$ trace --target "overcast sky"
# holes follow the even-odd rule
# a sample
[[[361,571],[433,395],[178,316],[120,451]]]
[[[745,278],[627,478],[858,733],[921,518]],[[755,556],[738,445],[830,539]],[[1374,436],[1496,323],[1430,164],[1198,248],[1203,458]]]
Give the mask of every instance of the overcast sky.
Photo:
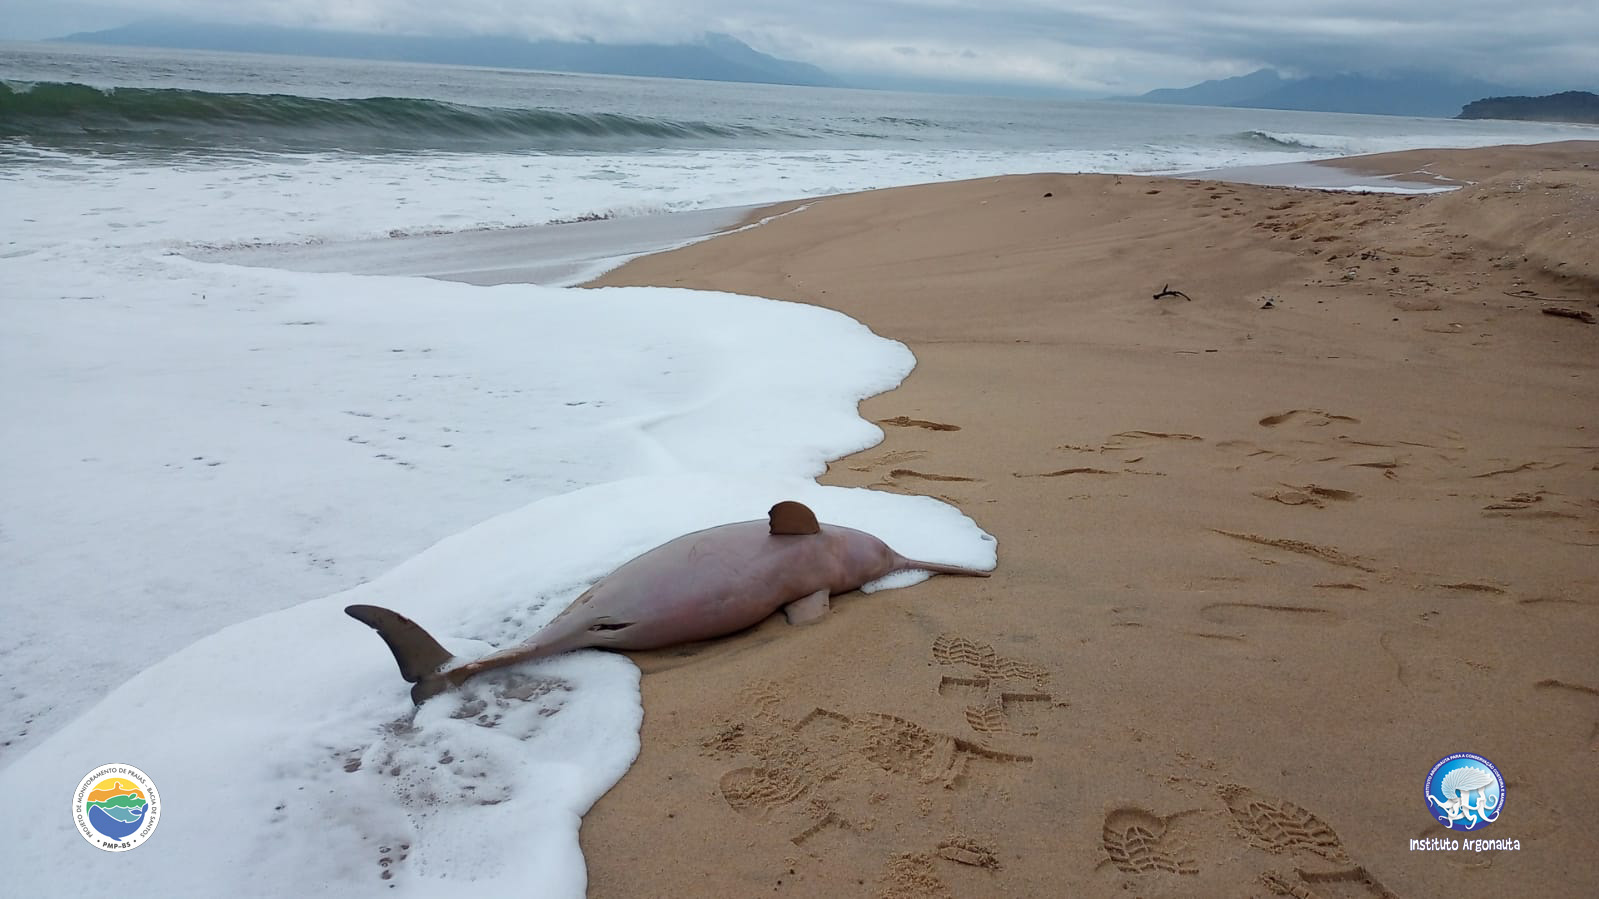
[[[1382,71],[1405,65],[1520,86],[1599,89],[1599,0],[1079,0],[391,0],[95,0],[0,0],[0,38],[28,40],[111,27],[157,16],[411,34],[488,34],[623,41],[676,42],[709,31],[725,32],[773,55],[810,62],[841,76],[889,76],[1018,85],[1097,94],[1128,93],[1241,74],[1269,65],[1292,75]]]

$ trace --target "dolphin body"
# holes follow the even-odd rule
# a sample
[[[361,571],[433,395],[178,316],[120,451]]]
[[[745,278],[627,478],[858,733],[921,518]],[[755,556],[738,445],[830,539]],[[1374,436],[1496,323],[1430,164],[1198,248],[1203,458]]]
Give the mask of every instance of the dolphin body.
[[[371,605],[351,605],[344,612],[375,629],[390,647],[417,704],[482,672],[583,648],[646,650],[718,637],[753,626],[781,608],[791,624],[807,624],[826,616],[832,595],[848,592],[890,573],[913,569],[953,575],[988,577],[986,571],[906,559],[869,533],[841,526],[819,524],[812,511],[801,503],[786,500],[772,507],[768,519],[722,525],[680,536],[631,560],[593,586],[523,643],[469,662],[458,659],[413,621],[391,610]]]

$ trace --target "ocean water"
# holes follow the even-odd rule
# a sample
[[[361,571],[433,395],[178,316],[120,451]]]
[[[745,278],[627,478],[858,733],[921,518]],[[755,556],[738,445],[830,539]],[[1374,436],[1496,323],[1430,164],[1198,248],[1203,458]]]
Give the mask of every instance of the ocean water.
[[[1423,146],[1459,146],[1592,136],[1592,129],[1563,126],[977,99],[234,55],[0,44],[0,413],[8,432],[0,457],[0,666],[0,788],[12,801],[0,832],[24,894],[99,894],[64,801],[82,774],[109,761],[136,765],[155,779],[166,806],[154,838],[120,861],[143,890],[168,895],[582,894],[579,817],[627,768],[637,750],[638,672],[624,657],[588,652],[548,661],[413,711],[382,643],[338,611],[352,601],[392,606],[416,618],[463,656],[521,639],[594,580],[638,552],[696,527],[761,516],[776,499],[801,498],[829,521],[875,531],[905,554],[981,567],[995,563],[995,543],[959,511],[934,500],[817,486],[826,460],[873,445],[882,433],[855,413],[859,399],[893,388],[915,364],[905,347],[835,312],[756,298],[667,289],[578,290],[520,284],[487,287],[325,266],[310,273],[196,260],[237,248],[329,248],[335,263],[351,240],[391,244],[402,257],[418,235],[471,235],[568,219],[641,217],[910,183],[1029,171],[1171,172]]]
[[[31,44],[0,44],[0,169],[13,191],[46,189],[57,215],[30,224],[44,241],[102,218],[124,238],[210,243],[302,242],[525,225],[579,217],[620,216],[743,205],[894,185],[1035,171],[1161,173],[1268,164],[1411,148],[1526,143],[1594,136],[1589,126],[969,97],[543,73],[409,64]],[[61,192],[69,182],[94,201],[76,205]],[[137,214],[109,217],[106,211],[130,208]]]

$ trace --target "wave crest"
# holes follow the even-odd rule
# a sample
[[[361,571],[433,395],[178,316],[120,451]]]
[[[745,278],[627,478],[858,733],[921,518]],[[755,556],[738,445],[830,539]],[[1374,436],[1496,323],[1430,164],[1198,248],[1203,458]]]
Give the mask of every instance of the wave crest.
[[[1233,135],[1236,140],[1250,147],[1302,151],[1326,149],[1316,144],[1291,136],[1256,130],[1250,130]]]
[[[159,88],[98,88],[71,82],[0,82],[0,138],[23,138],[34,143],[80,145],[84,143],[134,147],[183,147],[277,150],[485,149],[562,150],[598,148],[623,149],[673,145],[725,145],[775,133],[760,128],[603,113],[580,113],[549,109],[480,107],[425,99],[384,97],[336,99]]]

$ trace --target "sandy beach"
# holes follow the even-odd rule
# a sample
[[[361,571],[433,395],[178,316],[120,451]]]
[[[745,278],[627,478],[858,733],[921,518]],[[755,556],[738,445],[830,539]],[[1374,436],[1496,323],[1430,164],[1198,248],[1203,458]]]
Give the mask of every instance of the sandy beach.
[[[999,540],[999,568],[989,581],[941,577],[910,589],[838,598],[824,623],[792,629],[779,617],[735,638],[636,658],[644,671],[642,755],[584,820],[581,836],[593,897],[734,896],[1591,896],[1599,887],[1588,816],[1599,794],[1599,326],[1570,316],[1599,315],[1599,141],[1529,147],[1406,153],[1339,161],[1349,171],[1466,183],[1434,196],[1354,194],[1132,176],[1021,175],[829,197],[762,226],[629,263],[596,283],[727,290],[832,307],[911,347],[919,365],[902,386],[860,407],[887,435],[879,446],[833,463],[823,483],[937,496],[959,507]],[[1508,783],[1501,820],[1470,837],[1519,841],[1519,849],[1412,851],[1411,840],[1450,835],[1428,816],[1422,784],[1435,762],[1457,751],[1487,756]]]

